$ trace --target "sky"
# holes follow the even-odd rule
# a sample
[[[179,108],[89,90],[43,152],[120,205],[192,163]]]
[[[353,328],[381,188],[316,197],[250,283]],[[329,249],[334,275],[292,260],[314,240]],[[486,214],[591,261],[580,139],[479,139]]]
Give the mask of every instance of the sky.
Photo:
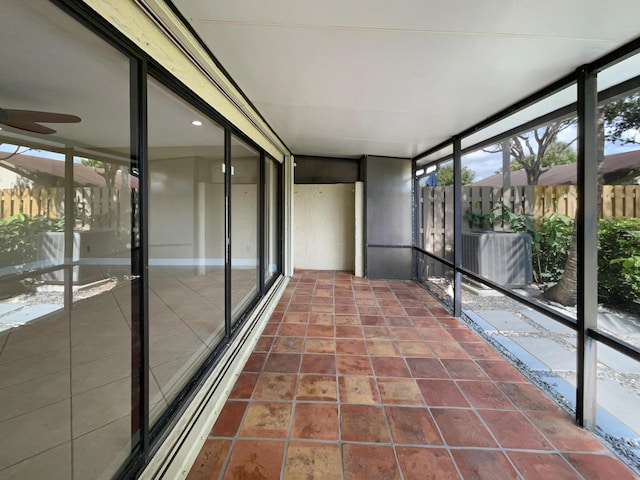
[[[489,153],[479,150],[463,156],[463,165],[474,171],[476,174],[473,181],[478,181],[484,178],[494,175],[498,170],[502,168],[502,157],[501,153]],[[640,149],[640,145],[636,144],[624,144],[605,142],[605,154],[607,155]],[[576,146],[575,139],[577,135],[577,130],[575,125],[559,133],[558,140],[567,143],[573,141],[572,147],[575,151]],[[640,142],[640,134],[635,130],[635,136]]]
[[[66,157],[62,154],[45,150],[32,149],[28,149],[27,147],[20,147],[17,153],[46,158],[63,161]],[[16,151],[17,146],[13,144],[4,143],[0,143],[0,160],[6,159],[8,157]]]

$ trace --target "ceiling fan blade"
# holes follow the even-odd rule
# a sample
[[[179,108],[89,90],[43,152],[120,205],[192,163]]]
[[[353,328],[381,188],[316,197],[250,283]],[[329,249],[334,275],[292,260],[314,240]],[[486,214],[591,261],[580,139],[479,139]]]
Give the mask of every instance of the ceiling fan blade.
[[[1,123],[5,125],[26,131],[43,134],[49,134],[56,133],[56,131],[48,127],[41,125],[37,123],[28,121],[12,120],[3,120]]]
[[[28,110],[23,110],[3,109],[4,116],[7,120],[14,121],[36,122],[55,123],[76,123],[81,121],[80,117],[74,115],[51,112],[36,111]]]

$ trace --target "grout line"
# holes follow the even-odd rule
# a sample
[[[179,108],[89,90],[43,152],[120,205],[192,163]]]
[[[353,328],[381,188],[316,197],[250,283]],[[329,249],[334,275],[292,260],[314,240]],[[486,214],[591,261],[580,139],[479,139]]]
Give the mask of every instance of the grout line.
[[[274,342],[265,354],[265,360],[260,370],[245,412],[245,417],[250,404],[257,401],[252,398],[262,373],[283,374],[289,375],[295,372],[269,372],[265,371],[266,362],[272,352],[276,339],[281,336],[278,332],[283,324],[286,313],[300,313],[298,312],[289,312],[289,307],[294,305],[293,299],[295,295],[311,296],[304,335],[295,335],[303,339],[298,361],[298,368],[296,374],[295,390],[291,402],[282,399],[278,400],[260,400],[260,402],[281,403],[287,402],[291,404],[291,411],[281,466],[280,478],[284,480],[284,475],[290,442],[294,441],[319,443],[339,446],[341,462],[341,479],[345,478],[342,431],[342,407],[346,400],[340,392],[340,377],[363,376],[374,381],[374,386],[379,397],[378,403],[372,404],[352,404],[381,408],[384,416],[390,441],[381,443],[374,442],[349,441],[345,443],[367,445],[388,446],[392,447],[399,475],[404,479],[404,475],[398,455],[397,447],[412,447],[430,449],[446,449],[449,458],[457,473],[462,477],[462,471],[453,455],[453,451],[477,450],[495,452],[499,452],[506,457],[507,464],[522,478],[522,474],[508,453],[517,452],[548,455],[557,454],[580,478],[584,478],[568,460],[564,454],[584,453],[593,455],[600,452],[587,451],[583,452],[572,451],[568,452],[560,451],[534,423],[518,405],[498,387],[499,383],[532,383],[525,378],[523,382],[516,382],[508,380],[497,380],[491,377],[481,365],[480,360],[488,361],[479,357],[475,357],[468,353],[462,344],[467,342],[460,341],[453,337],[449,342],[454,343],[464,350],[466,356],[462,358],[452,357],[450,360],[471,360],[471,365],[487,374],[487,378],[456,378],[446,366],[447,363],[452,368],[452,363],[434,352],[434,357],[447,374],[447,379],[437,379],[453,382],[461,396],[469,403],[469,407],[429,406],[416,381],[422,377],[416,377],[409,367],[408,358],[427,358],[417,355],[413,357],[402,352],[399,342],[404,339],[396,339],[393,327],[381,309],[380,300],[387,297],[377,296],[385,291],[378,281],[374,282],[365,280],[354,283],[354,277],[350,277],[351,294],[356,306],[357,313],[353,314],[336,312],[336,307],[342,304],[336,303],[337,281],[335,272],[330,276],[317,273],[307,276],[303,273],[298,272],[299,277],[298,281],[289,285],[285,294],[289,294],[285,305],[282,317],[274,334]],[[388,339],[398,349],[399,354],[390,356],[394,358],[402,357],[405,367],[409,372],[409,377],[388,377],[400,380],[411,380],[420,393],[420,397],[424,401],[424,405],[412,405],[389,403],[385,403],[382,396],[378,379],[387,377],[378,375],[373,366],[373,358],[388,357],[390,355],[373,355],[370,350],[371,346],[370,342],[382,339],[365,336],[367,326],[362,324],[361,317],[369,313],[361,313],[356,299],[365,299],[365,304],[361,307],[370,307],[369,297],[357,297],[358,292],[364,293],[371,291],[380,311],[385,327],[391,335]],[[478,413],[482,410],[518,412],[548,443],[553,450],[531,449],[519,449],[503,447],[483,417]],[[468,411],[478,418],[479,424],[489,432],[490,438],[495,441],[496,447],[463,446],[451,446],[446,443],[440,426],[435,419],[431,411],[433,409],[440,409],[448,411],[463,410]],[[395,442],[387,409],[390,407],[395,407],[425,410],[443,442],[443,445],[405,444]],[[292,439],[293,425],[297,405],[309,404],[337,405],[339,440],[307,439]],[[335,380],[336,400],[298,400],[297,393],[303,373],[302,368],[305,355],[325,355],[332,358],[335,365],[335,374],[312,372],[306,373],[310,375],[333,376]],[[323,287],[318,290],[324,291],[331,284],[333,302],[319,305],[333,305],[332,319],[333,337],[310,337],[308,331],[311,321],[313,298],[318,286]],[[459,385],[472,381],[489,383],[499,390],[513,408],[485,408],[477,407],[470,402],[470,398]],[[336,347],[332,352],[306,352],[306,345],[309,338],[332,339],[337,348],[336,340],[363,342],[367,354],[338,354]],[[386,282],[387,287],[403,308],[419,308],[414,302],[419,303],[426,311],[431,312],[427,302],[423,301],[410,286],[407,282]],[[338,360],[340,356],[349,357],[362,357],[366,358],[371,369],[371,375],[363,375],[359,373],[350,373],[342,374],[338,366]],[[362,337],[338,337],[336,315],[351,315],[358,318],[359,324],[340,324],[346,326],[358,326],[362,333]],[[438,327],[448,331],[454,328],[458,329],[463,328],[470,330],[467,325],[455,326],[442,320],[451,320],[451,316],[441,317],[432,316]],[[223,468],[220,473],[220,479],[226,468],[243,422],[244,416],[240,423]],[[419,341],[429,346],[429,340],[418,330],[420,337]],[[510,365],[505,359],[488,359],[497,362],[501,365],[505,364]],[[412,316],[405,312],[410,320],[413,328],[420,329],[413,320]],[[255,440],[266,440],[261,437],[256,437]],[[474,343],[486,344],[486,342],[479,341]],[[396,328],[402,328],[402,325],[395,325]],[[341,281],[340,291],[344,286]],[[245,437],[250,440],[254,437]],[[289,352],[275,352],[279,353],[291,353]],[[310,290],[310,294],[305,293]]]

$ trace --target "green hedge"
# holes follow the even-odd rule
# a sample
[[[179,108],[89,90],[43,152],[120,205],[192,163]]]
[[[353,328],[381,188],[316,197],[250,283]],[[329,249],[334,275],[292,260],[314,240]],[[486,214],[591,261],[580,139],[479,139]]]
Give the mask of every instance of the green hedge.
[[[18,214],[5,219],[0,219],[0,267],[14,266],[18,267],[36,260],[37,237],[39,233],[49,231],[63,231],[64,227],[64,219],[53,219],[42,216],[29,217],[22,214]]]
[[[530,214],[514,214],[504,208],[501,217],[508,224],[511,231],[529,234],[532,240],[532,257],[534,281],[544,289],[558,282],[563,273],[571,242],[573,220],[565,215],[554,213],[547,217],[539,217],[534,220]]]
[[[598,302],[640,314],[640,218],[622,218],[600,220],[598,234],[599,239],[598,258]],[[529,233],[532,238],[534,279],[544,289],[558,282],[562,275],[571,244],[573,220],[565,215],[555,213],[547,217],[536,218],[533,223],[528,215],[508,215],[505,219],[509,222],[512,230]]]
[[[622,218],[600,220],[599,231],[598,273],[599,302],[640,313],[640,218]]]
[[[540,218],[536,221],[535,232],[532,236],[533,244],[533,268],[536,281],[545,289],[558,282],[562,275],[571,245],[571,241],[573,225],[573,219],[563,214],[554,213],[549,216]]]

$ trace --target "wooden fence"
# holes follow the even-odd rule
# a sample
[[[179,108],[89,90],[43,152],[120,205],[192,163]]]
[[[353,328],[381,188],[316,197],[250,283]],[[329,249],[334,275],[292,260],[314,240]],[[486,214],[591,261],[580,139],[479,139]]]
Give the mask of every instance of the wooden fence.
[[[533,208],[531,212],[534,217],[547,216],[555,212],[574,218],[577,205],[577,187],[573,185],[564,185],[560,186],[533,186]],[[600,218],[634,217],[640,217],[640,185],[603,185],[602,190],[602,198],[600,212]]]
[[[577,187],[572,185],[554,186],[483,187],[463,187],[462,198],[462,212],[469,210],[476,214],[488,214],[493,210],[496,214],[500,213],[499,208],[503,205],[518,214],[531,214],[533,218],[550,215],[555,212],[574,218],[577,205]],[[422,227],[424,238],[424,249],[448,259],[452,259],[453,231],[453,187],[434,187],[424,186],[422,190]],[[640,185],[604,185],[602,193],[601,218],[630,217],[640,217]],[[496,231],[503,230],[509,226],[498,223],[493,225]],[[463,229],[470,228],[467,222],[463,220]]]
[[[74,195],[74,204],[75,228],[83,229],[88,227],[103,228],[112,228],[117,230],[130,228],[131,216],[131,209],[130,190],[111,189],[95,187],[78,187],[73,189]],[[20,188],[0,190],[0,218],[5,219],[17,214],[21,213],[27,216],[45,216],[49,218],[60,218],[64,216],[65,198],[65,189],[61,187],[46,188],[42,187],[34,188]]]

